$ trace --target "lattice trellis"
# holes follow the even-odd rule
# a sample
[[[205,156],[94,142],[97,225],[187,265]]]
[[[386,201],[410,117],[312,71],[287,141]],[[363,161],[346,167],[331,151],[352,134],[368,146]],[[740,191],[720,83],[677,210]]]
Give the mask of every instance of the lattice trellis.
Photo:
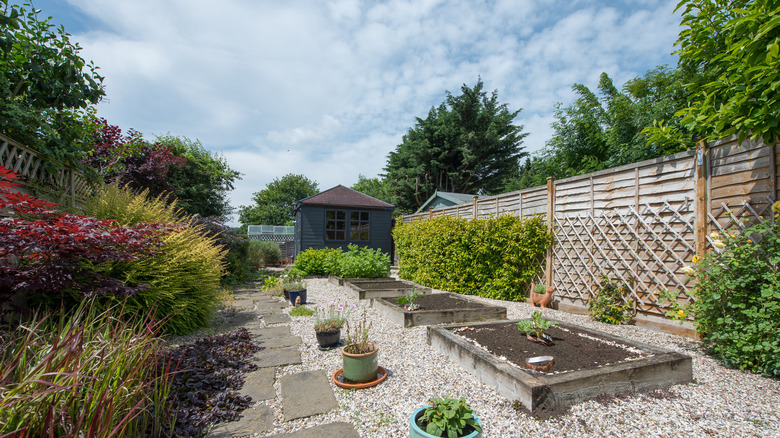
[[[678,290],[687,300],[689,288],[693,286],[680,269],[689,263],[694,254],[694,213],[691,199],[677,205],[672,205],[666,202],[653,206],[646,204],[640,212],[630,207],[623,211],[612,211],[597,216],[587,214],[576,216],[556,215],[555,220],[557,241],[554,248],[553,274],[558,296],[586,304],[600,286],[601,278],[606,276],[626,286],[639,312],[662,315],[665,311],[665,299],[660,298],[659,290]]]

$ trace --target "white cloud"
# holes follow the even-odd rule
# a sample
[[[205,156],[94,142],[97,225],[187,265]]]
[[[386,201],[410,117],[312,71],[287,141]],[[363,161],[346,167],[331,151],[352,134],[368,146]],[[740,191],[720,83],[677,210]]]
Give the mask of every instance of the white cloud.
[[[499,99],[513,109],[524,108],[517,121],[530,133],[524,144],[529,151],[539,149],[550,136],[554,103],[572,101],[571,84],[578,82],[593,88],[604,70],[619,84],[659,64],[673,62],[669,55],[677,35],[679,19],[671,15],[677,0],[635,2],[631,0],[617,2],[546,0],[499,0],[484,3],[465,0],[391,0],[376,2],[329,0],[325,2],[230,0],[216,2],[201,0],[139,0],[120,2],[109,0],[67,0],[95,23],[87,34],[68,29],[84,49],[81,55],[96,62],[106,79],[108,100],[99,106],[100,115],[124,129],[134,128],[148,135],[166,133],[197,138],[214,151],[224,151],[229,164],[246,175],[232,195],[234,205],[249,204],[252,194],[285,173],[305,173],[325,187],[356,182],[359,172],[371,178],[382,170],[388,153],[395,148],[408,128],[444,99],[446,90],[457,94],[462,84],[473,85],[481,75],[488,91],[499,90]],[[45,0],[36,7],[47,9]]]

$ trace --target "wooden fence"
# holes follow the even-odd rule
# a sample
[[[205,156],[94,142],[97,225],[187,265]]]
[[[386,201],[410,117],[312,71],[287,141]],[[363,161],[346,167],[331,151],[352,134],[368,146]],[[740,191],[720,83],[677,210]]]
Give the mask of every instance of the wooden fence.
[[[52,163],[48,163],[45,157],[33,150],[0,134],[0,165],[13,172],[21,175],[20,182],[24,191],[56,201],[60,201],[64,198],[71,207],[90,194],[92,187],[80,172]]]
[[[679,270],[691,263],[693,256],[712,250],[711,232],[731,232],[772,214],[771,206],[780,193],[777,176],[780,165],[777,146],[747,140],[739,144],[735,137],[706,144],[702,141],[696,150],[556,181],[550,179],[547,185],[499,195],[475,198],[473,203],[433,210],[425,213],[404,216],[404,223],[445,215],[471,218],[507,214],[523,217],[543,214],[556,235],[556,242],[549,252],[543,272],[539,279],[555,284],[559,309],[575,312],[586,312],[588,301],[599,287],[602,278],[607,277],[626,286],[637,309],[637,322],[662,326],[673,331],[679,326],[662,318],[670,304],[658,296],[661,290],[675,291],[680,302],[687,302],[693,283]],[[690,332],[690,323],[678,331]]]

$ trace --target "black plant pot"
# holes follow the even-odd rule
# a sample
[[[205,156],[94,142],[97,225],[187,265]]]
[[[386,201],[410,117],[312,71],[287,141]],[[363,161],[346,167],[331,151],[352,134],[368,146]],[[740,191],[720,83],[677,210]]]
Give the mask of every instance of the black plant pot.
[[[334,330],[322,331],[315,331],[316,336],[319,346],[325,348],[332,347],[338,345],[340,338],[340,329],[332,329]]]

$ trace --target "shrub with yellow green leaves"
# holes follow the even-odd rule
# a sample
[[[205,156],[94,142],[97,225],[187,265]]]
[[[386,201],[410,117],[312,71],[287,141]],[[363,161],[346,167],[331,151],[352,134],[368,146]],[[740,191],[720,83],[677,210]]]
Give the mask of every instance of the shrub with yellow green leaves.
[[[505,300],[518,300],[524,298],[525,287],[541,269],[545,252],[553,241],[552,233],[547,232],[546,225],[540,217],[524,219],[513,216],[505,216],[471,220],[446,216],[396,226],[393,231],[399,262],[399,273],[401,277],[427,286],[455,292]]]
[[[219,302],[220,282],[224,269],[225,249],[216,243],[215,238],[204,235],[200,225],[193,225],[191,221],[177,212],[174,203],[168,203],[163,197],[151,198],[146,191],[135,194],[129,190],[113,184],[105,187],[89,200],[83,208],[85,214],[102,219],[116,219],[120,225],[134,225],[139,222],[178,223],[177,229],[162,236],[163,246],[157,250],[158,256],[126,262],[109,263],[99,267],[106,274],[130,284],[145,284],[149,287],[129,297],[125,307],[127,311],[144,314],[153,309],[158,318],[167,318],[164,328],[166,332],[177,334],[187,333],[208,324]]]

